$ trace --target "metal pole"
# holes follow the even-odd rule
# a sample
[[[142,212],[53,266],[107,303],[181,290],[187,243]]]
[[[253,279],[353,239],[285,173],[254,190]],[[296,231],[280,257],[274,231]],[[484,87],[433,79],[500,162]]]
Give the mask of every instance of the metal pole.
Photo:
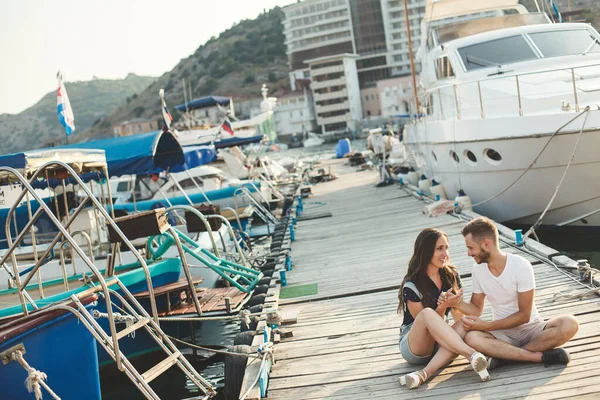
[[[412,39],[410,25],[408,5],[408,0],[404,0],[405,17],[407,33],[408,42],[409,56],[411,68],[411,73],[413,85],[414,94],[416,103],[417,111],[418,114],[420,107],[419,103],[417,87],[416,80],[416,74],[414,62],[414,57],[412,47]],[[421,32],[421,33],[422,36],[425,33]]]
[[[130,175],[130,180],[132,189],[131,189],[133,201],[134,208],[134,212],[137,212],[136,196],[135,192],[135,188],[134,175]]]
[[[34,257],[34,261],[37,265],[38,259],[37,250],[35,236],[35,228],[34,230],[35,225],[33,225],[30,231],[32,242],[32,248]],[[44,298],[43,287],[41,275],[41,271],[38,270],[36,275],[38,283],[38,289],[41,300]],[[29,193],[27,191],[26,196],[27,206],[28,212],[28,216],[30,220],[33,218]]]
[[[575,80],[574,68],[571,68],[572,82],[573,87],[574,95],[575,102],[576,112],[579,112],[580,110],[578,100],[577,89],[576,85]]]
[[[523,116],[523,112],[520,93],[520,88],[518,75],[515,76],[516,80],[517,90],[518,95],[519,113],[520,116]]]
[[[190,174],[189,170],[186,169],[185,172],[195,185],[200,191],[210,206],[212,203],[203,190],[196,181],[194,177]]]
[[[177,187],[178,189],[183,195],[192,207],[194,205],[192,201],[176,179],[175,178],[170,172],[166,172],[167,175],[169,179],[171,179]]]
[[[477,84],[478,84],[478,88],[479,98],[481,114],[481,118],[484,119],[485,117],[483,106],[481,91],[480,81],[478,81]]]

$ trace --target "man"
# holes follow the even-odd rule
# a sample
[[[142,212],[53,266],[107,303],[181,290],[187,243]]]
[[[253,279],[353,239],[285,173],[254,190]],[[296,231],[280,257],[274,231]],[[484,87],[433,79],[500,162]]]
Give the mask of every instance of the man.
[[[559,316],[544,322],[539,315],[534,302],[535,292],[535,279],[531,263],[521,256],[503,252],[499,247],[497,230],[492,221],[484,217],[479,217],[468,223],[462,230],[469,256],[473,257],[476,263],[472,271],[473,288],[470,302],[461,301],[457,307],[464,315],[462,322],[467,333],[464,339],[467,344],[491,358],[488,369],[493,369],[502,364],[503,360],[525,361],[543,363],[547,366],[555,364],[567,364],[571,359],[566,349],[558,347],[570,340],[578,332],[579,322],[572,316]],[[491,322],[480,319],[484,306],[486,295],[492,307],[493,318]]]

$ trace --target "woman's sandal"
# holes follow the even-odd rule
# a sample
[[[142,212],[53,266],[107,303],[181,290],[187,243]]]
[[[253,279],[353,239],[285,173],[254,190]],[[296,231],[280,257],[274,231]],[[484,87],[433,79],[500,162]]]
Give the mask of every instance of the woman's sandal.
[[[490,381],[490,376],[487,369],[488,365],[487,359],[482,353],[474,352],[470,359],[470,363],[474,371],[477,372],[482,381]]]
[[[419,371],[416,371],[412,373],[402,376],[399,379],[402,386],[406,385],[408,389],[412,389],[417,388],[427,381],[428,377],[426,372],[423,370]]]

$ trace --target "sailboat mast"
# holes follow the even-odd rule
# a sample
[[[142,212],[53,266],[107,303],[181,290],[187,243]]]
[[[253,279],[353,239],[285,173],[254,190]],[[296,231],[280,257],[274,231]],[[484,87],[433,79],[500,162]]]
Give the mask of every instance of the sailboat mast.
[[[411,68],[411,72],[415,99],[416,109],[416,113],[418,116],[420,108],[418,96],[418,92],[416,82],[416,73],[415,68],[413,51],[409,15],[408,4],[408,0],[404,0],[405,16],[407,33],[408,43],[409,56]]]

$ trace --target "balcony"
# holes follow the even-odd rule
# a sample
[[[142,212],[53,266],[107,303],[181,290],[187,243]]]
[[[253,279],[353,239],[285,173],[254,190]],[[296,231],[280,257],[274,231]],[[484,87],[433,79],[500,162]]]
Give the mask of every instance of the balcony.
[[[343,63],[339,65],[336,65],[328,67],[321,68],[317,68],[315,69],[311,68],[310,73],[311,77],[314,78],[314,77],[326,74],[334,73],[343,72],[345,71]]]
[[[345,78],[344,76],[336,79],[322,81],[318,82],[314,81],[311,84],[312,91],[313,90],[315,90],[323,88],[339,86],[348,84],[347,83]]]
[[[321,114],[334,111],[343,110],[349,110],[350,106],[348,101],[345,101],[340,103],[323,106],[316,105],[318,106],[314,107],[316,108],[316,112],[317,114]]]
[[[336,123],[341,123],[349,121],[352,119],[350,113],[348,113],[343,115],[324,118],[317,117],[317,124],[320,125],[326,125]]]
[[[343,90],[332,92],[320,94],[314,93],[314,101],[319,102],[317,101],[322,101],[335,99],[340,98],[346,98],[348,97],[348,93],[347,89],[343,89]]]

